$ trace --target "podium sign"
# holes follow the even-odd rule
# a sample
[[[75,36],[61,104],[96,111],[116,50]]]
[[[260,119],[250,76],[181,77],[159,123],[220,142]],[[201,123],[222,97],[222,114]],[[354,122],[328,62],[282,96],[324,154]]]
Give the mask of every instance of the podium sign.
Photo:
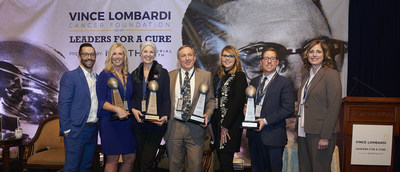
[[[353,127],[352,144],[351,161],[351,165],[375,165],[390,166],[391,164],[392,149],[393,129],[393,125],[364,125],[354,124]]]

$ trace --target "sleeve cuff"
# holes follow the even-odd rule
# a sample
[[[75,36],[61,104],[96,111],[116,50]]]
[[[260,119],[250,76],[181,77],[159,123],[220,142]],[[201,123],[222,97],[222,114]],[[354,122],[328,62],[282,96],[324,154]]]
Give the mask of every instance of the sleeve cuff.
[[[265,118],[263,119],[265,123],[265,126],[269,125],[268,124],[267,120]]]

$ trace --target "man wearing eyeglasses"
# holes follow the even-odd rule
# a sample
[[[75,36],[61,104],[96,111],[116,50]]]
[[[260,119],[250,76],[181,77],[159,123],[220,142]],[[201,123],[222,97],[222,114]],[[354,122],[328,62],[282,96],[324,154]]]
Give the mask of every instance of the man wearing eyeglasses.
[[[252,171],[257,172],[261,171],[276,172],[282,172],[282,158],[284,147],[287,143],[286,128],[286,118],[290,117],[294,112],[294,108],[295,96],[293,82],[289,79],[278,74],[276,70],[279,63],[276,50],[273,48],[266,48],[261,55],[260,64],[262,74],[250,80],[250,85],[254,86],[257,90],[255,100],[256,110],[255,115],[259,124],[259,128],[255,130],[248,130],[246,135],[248,139],[250,154]]]
[[[63,171],[68,172],[85,171],[91,171],[91,166],[96,150],[97,144],[98,128],[97,124],[98,120],[97,116],[98,106],[98,102],[96,92],[96,79],[97,75],[93,71],[93,66],[96,60],[96,53],[94,48],[90,43],[85,43],[80,46],[79,51],[78,58],[80,62],[80,66],[74,70],[64,73],[60,82],[60,89],[58,101],[58,106],[60,121],[60,136],[64,136],[65,154],[65,162]]]

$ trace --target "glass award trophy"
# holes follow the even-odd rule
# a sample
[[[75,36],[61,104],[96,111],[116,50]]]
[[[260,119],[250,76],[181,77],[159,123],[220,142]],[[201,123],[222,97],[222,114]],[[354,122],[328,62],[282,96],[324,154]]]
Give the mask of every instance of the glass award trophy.
[[[207,93],[209,88],[207,84],[206,83],[202,83],[200,86],[199,92],[200,92],[199,96],[195,109],[193,113],[188,120],[190,122],[198,124],[205,124],[205,120],[202,116],[204,115],[204,108],[205,104],[206,94]]]
[[[111,90],[112,104],[115,106],[119,107],[123,109],[125,109],[124,104],[121,98],[120,94],[118,90],[118,80],[115,78],[112,77],[108,79],[107,84],[108,86]],[[119,120],[119,118],[116,113],[112,113],[111,116],[110,120]]]
[[[248,98],[247,101],[247,105],[245,117],[244,121],[242,123],[241,128],[253,129],[257,129],[259,127],[259,123],[256,121],[255,120],[255,101],[254,97],[256,96],[256,88],[253,86],[251,85],[247,87],[245,91]]]
[[[148,83],[148,87],[150,91],[150,92],[147,109],[146,113],[144,117],[144,121],[157,121],[159,120],[159,116],[157,114],[157,103],[156,92],[158,91],[159,87],[158,82],[154,80],[153,80]]]

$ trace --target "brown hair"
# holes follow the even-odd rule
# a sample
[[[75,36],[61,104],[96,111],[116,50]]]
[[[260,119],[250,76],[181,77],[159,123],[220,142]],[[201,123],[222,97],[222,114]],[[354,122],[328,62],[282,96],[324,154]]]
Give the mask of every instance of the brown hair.
[[[219,59],[217,63],[218,67],[219,67],[218,76],[220,78],[224,77],[226,75],[224,70],[224,66],[222,64],[222,56],[224,51],[225,51],[230,54],[234,56],[235,58],[235,63],[231,70],[227,73],[229,74],[233,74],[237,72],[238,71],[242,71],[242,67],[240,59],[240,54],[237,48],[233,47],[235,46],[227,45],[229,46],[225,46],[221,51],[219,55]]]
[[[316,45],[320,44],[324,54],[324,58],[322,64],[323,67],[334,68],[334,65],[333,60],[330,54],[329,46],[328,45],[325,41],[320,39],[315,39],[317,40],[313,40],[306,45],[305,48],[304,52],[302,54],[303,68],[309,71],[311,67],[311,65],[308,60],[308,54],[310,50],[310,49]]]
[[[194,56],[195,56],[194,51],[194,49],[189,45],[183,45],[180,47],[179,48],[177,51],[177,58],[179,58],[179,56],[178,52],[184,48],[190,48],[192,51]]]

